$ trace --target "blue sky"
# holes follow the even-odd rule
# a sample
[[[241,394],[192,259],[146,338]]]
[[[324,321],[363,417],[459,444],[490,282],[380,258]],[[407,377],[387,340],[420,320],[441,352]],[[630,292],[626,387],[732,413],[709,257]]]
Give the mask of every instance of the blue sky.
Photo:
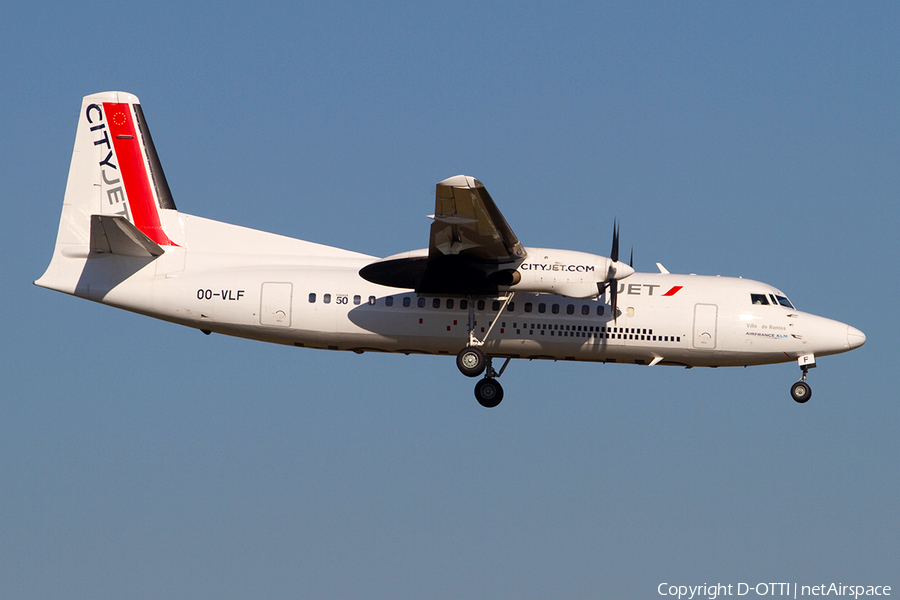
[[[785,581],[899,586],[900,531],[896,319],[900,169],[900,10],[895,3],[470,3],[205,4],[189,2],[121,6],[11,5],[0,20],[3,206],[4,359],[0,364],[0,596],[11,598],[539,598],[656,597],[659,583],[689,584]],[[497,410],[481,410],[451,359],[308,351],[200,333],[34,287],[52,253],[81,96],[109,89],[138,94],[180,211],[382,256],[426,246],[435,182],[462,172],[482,179],[523,244],[607,253],[614,217],[639,269],[744,276],[784,289],[798,308],[853,324],[869,336],[864,348],[823,360],[810,375],[814,398],[802,407],[788,398],[797,365],[715,370],[516,361],[502,377],[507,399]]]

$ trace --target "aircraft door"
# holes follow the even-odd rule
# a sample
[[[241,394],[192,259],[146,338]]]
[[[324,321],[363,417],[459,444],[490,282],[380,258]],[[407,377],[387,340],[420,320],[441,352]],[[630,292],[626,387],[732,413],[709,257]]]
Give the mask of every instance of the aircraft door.
[[[694,321],[693,347],[703,349],[716,349],[717,314],[717,305],[705,304],[695,304]]]
[[[267,282],[262,284],[260,315],[260,324],[266,326],[291,327],[292,282]]]

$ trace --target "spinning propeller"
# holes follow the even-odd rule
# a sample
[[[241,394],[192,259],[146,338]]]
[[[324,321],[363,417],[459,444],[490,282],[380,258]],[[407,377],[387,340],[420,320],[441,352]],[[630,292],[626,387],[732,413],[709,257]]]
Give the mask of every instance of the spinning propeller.
[[[617,280],[627,277],[634,273],[633,264],[633,249],[632,247],[630,260],[627,266],[619,262],[619,229],[618,225],[614,220],[612,247],[610,255],[611,260],[604,282],[598,282],[598,293],[603,294],[608,287],[610,294],[610,301],[613,319],[617,319],[617,303],[618,287]]]

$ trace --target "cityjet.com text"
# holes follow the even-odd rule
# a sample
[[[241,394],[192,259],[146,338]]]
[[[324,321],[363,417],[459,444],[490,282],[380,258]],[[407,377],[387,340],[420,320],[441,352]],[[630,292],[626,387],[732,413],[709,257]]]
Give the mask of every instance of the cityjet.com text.
[[[831,583],[812,585],[780,582],[756,583],[681,585],[664,582],[656,588],[660,596],[670,596],[679,600],[705,599],[714,600],[719,597],[732,596],[757,597],[770,596],[780,596],[793,598],[827,596],[856,598],[891,595],[891,586],[879,585],[846,585],[842,583]]]

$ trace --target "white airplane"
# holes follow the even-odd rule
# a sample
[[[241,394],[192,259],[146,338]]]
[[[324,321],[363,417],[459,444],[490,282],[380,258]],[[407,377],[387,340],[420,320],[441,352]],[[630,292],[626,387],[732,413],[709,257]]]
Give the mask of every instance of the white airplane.
[[[845,352],[863,345],[866,335],[852,326],[797,310],[782,292],[766,283],[736,278],[671,274],[657,262],[659,273],[638,273],[618,259],[618,228],[614,225],[611,257],[566,250],[523,247],[479,180],[461,175],[438,182],[429,248],[381,258],[187,215],[176,209],[137,96],[121,92],[104,92],[83,98],[55,249],[51,263],[37,285],[197,329],[304,348],[455,355],[462,374],[481,378],[475,388],[476,399],[485,407],[498,406],[504,394],[498,380],[512,358],[696,367],[745,366],[798,361],[803,376],[791,388],[792,399],[803,404],[812,396],[806,377],[818,357]],[[506,359],[499,371],[493,368],[494,359]]]

